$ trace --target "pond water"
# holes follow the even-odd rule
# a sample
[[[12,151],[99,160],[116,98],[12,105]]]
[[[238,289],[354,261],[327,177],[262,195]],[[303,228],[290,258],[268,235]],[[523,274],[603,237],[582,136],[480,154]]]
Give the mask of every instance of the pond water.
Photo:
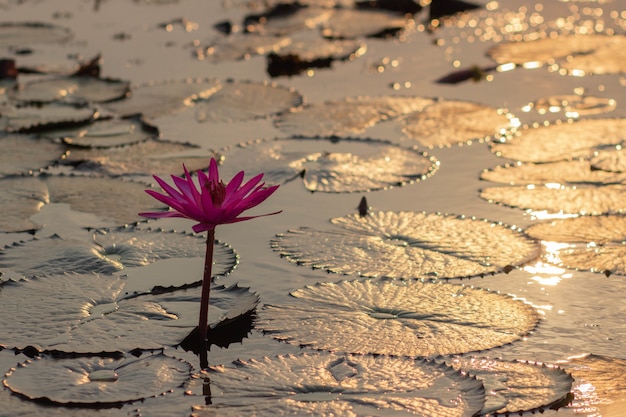
[[[500,293],[504,299],[532,307],[533,314],[520,312],[518,324],[527,319],[531,330],[515,334],[499,343],[426,355],[451,363],[449,352],[504,360],[559,364],[568,370],[570,357],[591,354],[598,357],[597,374],[574,378],[572,406],[545,411],[543,415],[621,416],[620,405],[626,398],[621,359],[626,341],[624,295],[623,234],[619,235],[620,213],[626,209],[619,178],[591,184],[587,177],[573,183],[579,188],[614,186],[608,194],[565,197],[562,208],[557,197],[520,196],[521,203],[507,205],[487,201],[480,192],[489,187],[509,185],[480,179],[482,172],[517,161],[548,163],[532,153],[552,141],[564,160],[589,160],[601,151],[620,152],[624,134],[593,144],[550,133],[509,160],[491,151],[492,141],[515,142],[516,137],[498,136],[499,125],[479,134],[484,119],[473,113],[464,114],[435,109],[437,100],[479,105],[497,118],[499,108],[505,116],[507,135],[516,129],[542,129],[556,120],[602,118],[608,132],[626,116],[626,66],[620,42],[626,29],[623,1],[475,2],[482,7],[433,22],[428,19],[428,5],[406,22],[403,33],[388,37],[369,37],[361,25],[371,27],[382,23],[370,16],[354,15],[330,28],[358,31],[359,51],[350,58],[334,60],[329,68],[313,68],[295,75],[274,77],[267,74],[267,55],[252,55],[242,60],[206,56],[210,45],[225,49],[243,34],[244,19],[268,10],[255,2],[228,0],[214,3],[199,0],[121,1],[121,0],[57,2],[0,0],[0,58],[13,59],[18,68],[42,68],[53,75],[19,73],[19,84],[71,73],[77,64],[101,55],[100,78],[128,82],[134,97],[151,84],[184,84],[185,80],[205,80],[207,100],[182,92],[151,96],[134,106],[153,115],[149,124],[158,129],[160,140],[191,145],[196,148],[173,149],[184,161],[205,166],[215,150],[224,156],[223,177],[230,178],[238,169],[250,174],[268,170],[268,178],[283,178],[279,190],[251,214],[281,211],[283,213],[217,228],[215,238],[228,245],[240,256],[234,269],[217,277],[216,284],[229,288],[236,284],[259,296],[259,325],[229,347],[211,347],[208,363],[220,370],[241,359],[241,368],[254,370],[249,376],[234,373],[231,381],[219,381],[208,396],[210,387],[194,353],[163,343],[165,349],[145,351],[138,358],[124,350],[124,358],[85,355],[99,349],[110,353],[111,337],[123,339],[133,332],[133,323],[169,319],[170,315],[181,310],[181,327],[188,326],[186,312],[195,318],[193,298],[160,297],[149,301],[166,308],[148,310],[101,295],[112,289],[145,292],[155,285],[179,285],[199,280],[203,269],[203,239],[198,254],[182,243],[171,244],[181,252],[139,265],[127,265],[106,278],[107,290],[54,281],[55,291],[23,290],[14,314],[2,309],[2,322],[19,321],[31,305],[55,305],[45,297],[57,297],[89,304],[101,315],[121,313],[141,319],[123,319],[125,334],[111,336],[105,331],[87,336],[89,348],[78,355],[29,357],[13,348],[43,345],[38,326],[50,326],[46,312],[32,313],[33,320],[23,322],[23,336],[0,334],[0,367],[5,381],[0,393],[0,416],[43,415],[444,415],[435,406],[346,391],[343,403],[321,385],[291,398],[300,405],[292,409],[263,401],[289,389],[290,382],[269,383],[257,392],[245,386],[257,377],[260,383],[291,365],[288,382],[300,377],[294,369],[318,369],[328,350],[339,356],[328,369],[339,381],[351,377],[359,359],[341,359],[341,333],[349,331],[320,322],[316,331],[338,334],[339,348],[325,348],[323,337],[304,329],[272,329],[275,319],[263,305],[295,308],[293,293],[318,284],[360,278],[358,272],[384,264],[398,271],[403,258],[368,251],[367,243],[361,242],[366,265],[358,264],[359,255],[345,254],[343,246],[353,241],[342,234],[336,248],[313,243],[319,231],[340,230],[335,219],[356,215],[363,196],[371,212],[421,212],[466,217],[446,231],[437,218],[428,231],[409,237],[389,232],[392,225],[381,223],[393,247],[418,247],[420,256],[430,259],[452,254],[487,271],[447,275],[448,281]],[[22,184],[0,185],[2,210],[9,218],[33,223],[37,240],[49,239],[52,246],[56,235],[65,241],[91,242],[91,233],[84,229],[111,228],[142,220],[137,215],[120,223],[112,213],[138,204],[135,198],[112,192],[107,184],[71,188],[66,184],[55,194],[50,179],[48,200],[22,219],[11,190],[20,192]],[[522,251],[517,248],[507,253],[521,229],[586,213],[616,217],[602,227],[614,228],[612,262],[593,263],[607,229],[589,231],[577,245],[593,251],[575,258],[570,269],[559,259],[563,254],[549,238],[533,241],[542,254],[512,259]],[[306,155],[308,170],[342,165],[324,158],[324,152],[348,152],[352,145],[347,139],[370,140],[373,151],[353,150],[362,159],[346,161],[342,177],[300,177],[297,168],[286,182],[273,162],[263,162],[255,143],[279,138],[295,142],[283,155],[297,160]],[[76,175],[123,173],[133,181],[152,182],[150,174],[167,175],[166,154],[138,153],[134,160],[130,144],[118,149],[117,156],[95,155]],[[504,51],[512,56],[527,56],[526,64],[499,65],[486,52],[495,45],[518,40],[522,44],[582,34],[609,34],[617,46],[598,54],[604,42],[587,48],[569,42]],[[0,244],[7,247],[0,255],[2,280],[21,277],[20,267],[42,254],[19,255],[19,247],[11,247],[21,241],[26,248],[34,235],[26,230],[6,230],[11,221],[4,220]],[[383,308],[369,315],[377,320],[394,320],[400,316],[446,323],[445,304],[426,313],[418,305],[406,310]],[[53,32],[31,41],[4,41],[3,38],[41,36],[8,24],[29,22],[58,26],[71,32],[71,38],[52,42]],[[0,128],[21,121],[11,84],[0,84]],[[150,221],[139,226],[190,234],[193,222],[168,218]],[[393,166],[419,167],[420,174],[395,187],[383,182]],[[481,79],[437,84],[436,80],[472,66],[486,69]],[[306,42],[313,34],[279,22],[265,30]],[[392,153],[390,165],[371,160],[383,151],[379,141],[409,150],[409,156]],[[506,304],[493,307],[479,297],[472,309],[458,315],[483,312],[486,317],[505,309],[501,321],[507,316]],[[336,145],[326,139],[319,149],[296,139],[298,134],[327,138],[337,129],[343,139]],[[13,157],[27,166],[31,149],[3,148],[0,158],[7,166]],[[405,342],[400,333],[375,344],[379,351],[347,353],[394,353],[394,348]],[[431,397],[448,404],[454,401],[441,393],[461,382],[433,381]],[[406,127],[412,113],[434,109],[430,119],[411,131]],[[473,218],[495,222],[493,237],[468,227]],[[302,229],[311,232],[292,251],[284,239],[290,231]],[[554,167],[555,181],[542,181],[563,192],[568,186],[565,173]],[[442,136],[449,146],[420,142],[420,131]],[[394,369],[387,359],[365,359],[360,367]],[[227,80],[240,84],[243,94],[259,94],[258,100],[237,99]],[[134,112],[109,102],[94,106],[101,113]],[[92,208],[71,206],[97,186]],[[211,80],[219,80],[226,94],[211,102]],[[80,353],[80,335],[47,346],[70,346]],[[53,175],[72,172],[56,155],[49,159],[61,163],[48,169]],[[523,183],[523,175],[516,180],[528,190],[544,187],[538,179]],[[225,290],[225,311],[242,308]],[[233,33],[227,36],[214,28],[224,22],[233,22]],[[303,295],[305,309],[327,295],[321,290],[310,301]],[[352,192],[324,192],[324,181]],[[296,23],[315,25],[325,20],[320,14]],[[351,177],[356,169],[371,163],[372,173]],[[586,207],[587,200],[607,200],[600,210]],[[111,261],[124,263],[124,253],[107,252]],[[619,176],[619,153],[608,172]],[[83,149],[70,149],[65,159],[79,158]],[[342,117],[369,121],[340,126]],[[399,372],[389,380],[424,377]],[[63,370],[72,369],[79,376],[68,382]],[[59,403],[90,403],[88,407],[63,407]],[[363,99],[361,107],[346,104],[346,99]],[[159,347],[158,336],[141,346]],[[393,102],[398,97],[412,97],[410,104]],[[510,239],[497,240],[508,230],[516,231]],[[15,179],[1,169],[1,182]],[[246,91],[246,85],[259,86],[258,93]],[[245,293],[244,308],[255,301]],[[0,295],[13,291],[3,282]],[[312,116],[299,118],[297,112],[311,111]],[[445,415],[471,415],[475,412],[451,412]],[[291,320],[297,328],[307,317]],[[592,136],[599,128],[580,129]],[[333,252],[344,261],[333,265]],[[572,236],[578,228],[562,226]],[[399,276],[430,279],[435,275]],[[312,2],[311,8],[335,2]],[[152,332],[168,332],[157,325]],[[337,107],[325,107],[330,102],[340,102]],[[49,162],[28,169],[46,168]],[[372,387],[384,384],[373,378]]]

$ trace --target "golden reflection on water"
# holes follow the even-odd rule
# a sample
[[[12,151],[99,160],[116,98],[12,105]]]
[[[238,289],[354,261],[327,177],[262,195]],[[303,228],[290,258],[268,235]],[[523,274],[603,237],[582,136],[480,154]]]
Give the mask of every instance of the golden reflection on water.
[[[540,260],[536,264],[524,266],[523,270],[534,275],[530,278],[542,285],[551,286],[555,286],[563,279],[567,279],[572,277],[572,273],[567,271],[567,269],[559,267],[562,262],[559,256],[559,251],[562,249],[573,246],[570,244],[555,242],[542,241],[545,262]]]

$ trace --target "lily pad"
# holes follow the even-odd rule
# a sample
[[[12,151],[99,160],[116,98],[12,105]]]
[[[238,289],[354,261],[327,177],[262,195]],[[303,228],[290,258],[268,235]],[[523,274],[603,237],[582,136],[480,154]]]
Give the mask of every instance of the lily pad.
[[[587,119],[572,123],[560,123],[542,127],[531,128],[518,131],[517,135],[508,140],[501,143],[495,143],[491,145],[491,150],[501,157],[528,162],[551,162],[567,160],[578,158],[590,157],[596,151],[608,146],[621,144],[623,140],[623,133],[626,129],[626,118],[619,119]]]
[[[72,36],[71,31],[67,28],[55,25],[34,22],[30,23],[4,22],[0,24],[0,47],[18,47],[29,46],[33,44],[41,44],[63,42],[69,40]]]
[[[525,186],[516,186],[490,187],[483,189],[480,193],[480,197],[491,202],[536,212],[545,211],[551,214],[558,213],[595,215],[615,213],[619,213],[626,210],[626,185],[585,186],[565,186],[558,184],[549,184],[538,186],[531,185]]]
[[[43,176],[25,178],[15,177],[0,179],[0,202],[3,208],[3,215],[0,219],[0,232],[17,232],[37,229],[41,226],[29,220],[31,216],[37,213],[43,205],[53,203],[64,203],[69,205],[72,210],[96,215],[110,226],[117,226],[143,220],[137,213],[150,209],[156,209],[154,200],[144,192],[146,185],[139,183],[110,178],[42,175]]]
[[[196,104],[196,121],[201,122],[234,122],[250,120],[266,117],[298,107],[302,102],[302,96],[293,89],[279,86],[273,83],[262,82],[264,83],[235,81],[229,81],[224,83],[219,91],[204,99],[197,99]]]
[[[187,80],[164,82],[151,82],[135,87],[131,87],[131,95],[128,99],[106,103],[104,107],[121,116],[142,115],[149,119],[177,113],[189,107],[193,107],[196,99],[211,96],[220,89],[221,85],[218,80],[204,79],[185,79]]]
[[[500,44],[490,49],[487,54],[498,63],[509,63],[522,64],[530,62],[545,64],[556,60],[560,66],[579,75],[580,72],[591,74],[613,74],[626,72],[626,36],[614,35],[610,36],[593,34],[595,35],[575,35],[551,37],[530,41],[506,43]]]
[[[615,99],[600,97],[576,95],[557,95],[541,98],[523,108],[524,112],[533,109],[540,114],[545,114],[562,112],[568,117],[576,117],[606,113],[610,112],[615,110],[617,103]]]
[[[486,415],[511,413],[521,413],[531,411],[541,411],[556,403],[560,403],[567,399],[574,379],[560,367],[538,363],[518,361],[508,361],[486,358],[471,357],[469,358],[456,358],[445,361],[448,364],[464,373],[474,376],[484,384],[487,400],[481,414]]]
[[[590,160],[591,169],[596,170],[607,171],[611,173],[617,173],[622,174],[626,172],[626,156],[622,150],[621,144],[609,149],[598,150]]]
[[[281,305],[265,305],[259,316],[258,326],[276,339],[321,350],[419,357],[430,357],[479,351],[504,345],[521,339],[534,329],[540,318],[533,307],[518,299],[478,288],[440,282],[435,283],[418,280],[381,279],[369,280],[341,281],[336,283],[321,283],[294,291],[290,300]]]
[[[158,128],[149,124],[137,116],[122,118],[100,119],[91,124],[70,129],[46,132],[44,136],[56,138],[62,138],[63,142],[74,147],[93,148],[107,148],[133,144],[146,141],[150,139],[155,139],[159,137],[159,133]]]
[[[43,106],[32,106],[18,107],[4,106],[0,115],[0,130],[7,132],[39,132],[57,128],[64,128],[70,126],[76,126],[94,121],[97,117],[97,113],[94,109],[54,103]]]
[[[315,268],[343,274],[356,274],[369,277],[412,278],[416,277],[455,278],[478,276],[504,271],[527,263],[539,256],[541,247],[538,242],[527,237],[517,228],[479,219],[453,215],[429,214],[417,212],[381,212],[372,212],[365,216],[351,215],[331,219],[331,223],[339,227],[327,230],[317,230],[303,227],[277,236],[272,242],[272,247],[290,261]]]
[[[93,274],[67,274],[39,277],[35,279],[5,282],[0,288],[0,312],[11,315],[12,319],[0,322],[0,345],[21,349],[29,345],[41,350],[56,350],[69,353],[127,352],[137,349],[160,349],[166,346],[175,346],[197,327],[201,290],[199,286],[172,292],[162,291],[142,295],[126,294],[126,278],[118,276],[100,276]],[[211,305],[209,309],[209,327],[213,328],[255,309],[258,302],[258,295],[235,285],[228,287],[213,285],[211,289]]]
[[[206,249],[205,238],[198,236],[171,231],[167,232],[159,230],[143,230],[132,227],[125,227],[111,230],[99,230],[93,233],[93,240],[64,239],[58,236],[21,242],[5,248],[0,253],[0,270],[7,269],[29,278],[44,275],[54,275],[68,272],[85,273],[112,274],[129,268],[145,266],[164,259],[185,258],[203,258]],[[238,256],[229,245],[216,241],[214,247],[213,277],[226,276],[235,268],[238,262]],[[203,277],[181,273],[178,277],[166,277],[164,282],[153,281],[152,285],[171,285],[180,286],[200,282]],[[149,291],[153,287],[149,287],[144,290]]]
[[[378,37],[383,38],[388,37],[397,36],[404,30],[409,27],[412,20],[403,15],[382,10],[363,9],[338,8],[333,10],[332,14],[327,21],[322,23],[322,35],[327,38],[344,39],[354,39],[362,37]]]
[[[272,358],[238,360],[231,365],[214,367],[202,374],[210,380],[211,394],[210,405],[196,407],[194,414],[200,416],[228,416],[255,415],[260,417],[297,415],[336,416],[406,415],[459,417],[475,415],[482,407],[484,400],[484,389],[477,379],[464,377],[449,367],[429,361],[381,356],[318,354],[283,355]]]
[[[403,148],[385,141],[343,138],[338,140],[325,138],[311,139],[294,137],[290,138],[250,142],[225,151],[224,177],[232,176],[236,172],[228,172],[236,166],[244,166],[252,172],[264,172],[264,180],[269,184],[278,184],[287,182],[299,177],[303,179],[305,187],[310,191],[338,193],[384,189],[408,184],[425,179],[436,172],[439,163],[434,158],[414,148]]]
[[[321,136],[344,136],[362,133],[368,128],[379,122],[398,117],[424,109],[434,101],[430,99],[419,97],[401,97],[381,96],[379,97],[349,97],[341,100],[331,101],[320,104],[312,104],[304,107],[301,111],[283,114],[277,118],[275,124],[280,130],[291,134],[310,137]]]
[[[259,55],[264,55],[271,52],[276,52],[290,44],[293,40],[288,37],[278,37],[270,35],[264,35],[256,34],[234,34],[230,36],[217,39],[207,46],[197,49],[195,53],[196,57],[200,60],[206,60],[212,62],[224,62],[248,59],[252,56]]]
[[[418,112],[413,113],[403,120],[404,124],[403,132],[409,137],[416,140],[423,146],[436,147],[449,146],[453,144],[466,143],[475,140],[482,140],[498,134],[504,134],[513,130],[512,116],[502,111],[492,107],[463,101],[441,101],[430,105]]]
[[[130,355],[119,358],[94,357],[60,358],[49,356],[38,357],[21,364],[7,372],[3,381],[5,386],[14,393],[31,400],[47,403],[85,407],[118,407],[126,403],[164,395],[183,384],[190,374],[192,366],[188,362],[167,356],[162,353],[157,353],[138,358]]]
[[[621,358],[591,354],[572,357],[560,364],[577,380],[573,389],[574,399],[568,407],[574,410],[577,414],[598,415],[605,417],[620,417],[626,405],[626,375],[624,371],[626,366],[626,360]]]
[[[73,165],[78,171],[97,172],[101,174],[113,176],[128,175],[161,175],[175,173],[183,174],[183,163],[192,171],[206,168],[214,154],[210,151],[202,151],[195,145],[159,140],[150,140],[126,146],[97,149],[98,148],[84,148],[72,150],[69,155],[64,161],[65,164]]]
[[[531,236],[546,241],[564,243],[570,243],[552,251],[551,263],[556,263],[560,266],[582,270],[588,270],[610,274],[626,275],[626,216],[620,215],[608,215],[604,216],[586,216],[564,219],[555,219],[551,221],[539,223],[528,228],[527,233]]]
[[[61,160],[66,154],[66,147],[60,144],[44,139],[40,139],[30,135],[14,134],[0,134],[0,148],[3,150],[0,153],[0,176],[18,175],[27,174],[44,169]]]
[[[280,36],[289,35],[307,29],[313,29],[328,21],[334,13],[333,8],[311,7],[304,7],[297,3],[283,3],[275,6],[266,12],[258,15],[247,15],[244,21],[244,25],[247,31],[252,32],[276,36]]]
[[[578,159],[570,161],[559,161],[555,162],[538,164],[532,163],[519,163],[512,165],[510,164],[496,167],[493,169],[482,171],[480,178],[483,180],[513,185],[548,184],[566,184],[570,185],[579,184],[593,184],[597,185],[626,183],[626,173],[609,172],[594,168],[589,160]]]
[[[109,79],[104,79],[88,76],[70,76],[68,77],[59,77],[28,82],[20,85],[20,89],[13,95],[15,100],[26,102],[45,103],[56,101],[71,103],[85,104],[92,103],[100,103],[124,98],[129,92],[130,83],[125,81]]]

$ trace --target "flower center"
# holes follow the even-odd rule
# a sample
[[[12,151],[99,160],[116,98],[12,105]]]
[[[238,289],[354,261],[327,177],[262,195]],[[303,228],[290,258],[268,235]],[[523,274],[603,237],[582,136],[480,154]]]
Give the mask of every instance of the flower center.
[[[223,181],[220,180],[219,182],[214,181],[210,181],[206,184],[209,191],[212,201],[214,205],[219,207],[223,202],[225,198],[226,194],[226,187]]]

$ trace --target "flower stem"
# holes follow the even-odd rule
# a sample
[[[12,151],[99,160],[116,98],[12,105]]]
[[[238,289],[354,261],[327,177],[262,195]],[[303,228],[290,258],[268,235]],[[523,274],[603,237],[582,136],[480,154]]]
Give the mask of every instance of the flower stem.
[[[207,233],[206,250],[202,290],[201,302],[198,326],[201,344],[206,346],[208,325],[208,314],[212,273],[213,253],[214,245],[215,229],[210,229]]]

